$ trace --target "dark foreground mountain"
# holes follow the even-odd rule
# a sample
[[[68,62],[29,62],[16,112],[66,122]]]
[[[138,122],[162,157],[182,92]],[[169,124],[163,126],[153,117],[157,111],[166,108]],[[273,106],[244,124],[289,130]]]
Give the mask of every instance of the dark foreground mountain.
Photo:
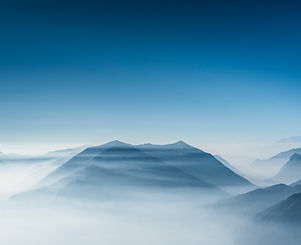
[[[86,149],[64,164],[50,175],[45,181],[52,178],[70,177],[86,171],[89,167],[96,167],[100,170],[102,170],[106,173],[110,172],[113,175],[118,172],[122,173],[129,178],[133,178],[139,176],[142,172],[146,178],[149,174],[152,180],[153,179],[171,178],[176,173],[190,179],[196,180],[198,179],[188,174],[163,162],[159,159],[147,154],[140,149],[131,145],[121,142],[115,141],[98,147],[92,147]],[[204,182],[204,187],[212,187],[213,185]],[[103,176],[99,172],[99,176]]]
[[[74,173],[63,180],[70,182],[59,193],[66,195],[80,195],[83,187],[86,193],[97,194],[98,190],[105,191],[109,190],[113,188],[118,189],[133,189],[137,190],[164,189],[175,189],[186,188],[205,191],[216,192],[224,194],[222,190],[215,186],[191,175],[154,157],[147,154],[140,149],[130,145],[119,142],[114,142],[102,146],[90,149],[80,155],[81,159],[85,155],[87,161],[84,168],[77,166],[78,161],[73,161],[63,166],[57,171],[70,172]],[[75,167],[78,171],[74,172]],[[95,150],[97,151],[94,156]]]
[[[289,197],[285,200],[265,210],[257,215],[256,214],[256,219],[261,221],[268,222],[274,222],[282,224],[296,224],[301,225],[301,193],[297,193]]]
[[[231,211],[238,214],[244,214],[242,215],[252,216],[259,212],[260,212],[272,206],[294,194],[301,192],[301,185],[290,186],[283,184],[280,184],[265,188],[260,188],[247,193],[236,196],[219,202],[213,206],[222,210],[226,210]]]
[[[301,179],[301,155],[299,154],[295,154],[291,156],[289,160],[271,180],[275,182],[287,183],[291,183]]]

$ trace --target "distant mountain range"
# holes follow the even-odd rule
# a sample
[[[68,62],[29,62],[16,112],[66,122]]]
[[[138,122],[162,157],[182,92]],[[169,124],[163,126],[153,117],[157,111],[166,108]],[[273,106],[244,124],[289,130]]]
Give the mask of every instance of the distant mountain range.
[[[284,184],[280,184],[272,186],[265,188],[259,188],[255,190],[227,199],[223,200],[219,202],[213,206],[223,210],[227,210],[248,216],[252,216],[259,212],[260,212],[272,206],[294,194],[301,192],[301,185],[296,184],[295,184],[289,186]]]
[[[274,176],[287,161],[295,154],[301,154],[301,148],[297,148],[282,152],[270,158],[266,159],[259,159],[255,160],[252,164],[252,168],[257,172],[259,173],[263,173],[264,172],[268,174],[266,177],[268,178]]]
[[[256,219],[261,221],[268,222],[275,222],[283,224],[296,224],[301,225],[301,193],[297,193],[297,194],[292,195],[285,200],[261,212],[255,216]]]
[[[158,145],[146,144],[135,146],[118,141],[114,141],[100,146],[87,148],[56,169],[41,182],[39,186],[49,186],[46,188],[55,189],[60,195],[77,196],[87,195],[94,196],[101,195],[112,188],[118,189],[129,188],[145,189],[154,188],[186,188],[204,190],[211,192],[219,193],[224,197],[226,193],[222,190],[239,189],[251,189],[255,187],[252,183],[238,175],[218,161],[214,156],[199,149],[191,146],[181,141],[167,145]]]
[[[272,181],[280,183],[291,183],[301,179],[301,155],[296,153],[292,155],[288,161],[273,178],[269,179]]]
[[[81,146],[83,147],[78,147],[74,148],[52,151],[44,154],[32,156],[31,155],[11,154],[0,153],[0,162],[11,164],[17,163],[18,164],[33,164],[51,161],[59,160],[60,162],[65,161],[66,161],[84,149],[85,147]]]
[[[88,147],[84,149],[71,149],[45,154],[44,157],[58,157],[58,159],[69,159],[54,167],[52,172],[39,182],[35,189],[16,195],[12,199],[23,199],[42,200],[46,197],[57,198],[63,197],[85,200],[106,200],[110,198],[116,199],[128,193],[165,192],[169,193],[181,190],[181,195],[191,191],[196,195],[210,198],[214,196],[221,200],[211,206],[214,211],[230,212],[236,214],[242,214],[246,217],[254,217],[260,221],[298,222],[300,218],[301,192],[301,167],[301,155],[295,153],[298,149],[281,153],[270,159],[289,159],[276,176],[277,181],[284,179],[294,183],[290,185],[279,184],[264,188],[258,188],[240,175],[238,170],[220,156],[214,156],[199,149],[180,141],[172,144],[162,145],[145,144],[139,145],[133,145],[117,141],[113,141],[103,145],[94,147]],[[238,191],[248,191],[233,197],[228,193]]]
[[[65,149],[53,151],[51,151],[47,153],[43,154],[43,156],[48,157],[63,157],[74,156],[86,148],[88,147],[86,146],[80,146],[78,147]]]

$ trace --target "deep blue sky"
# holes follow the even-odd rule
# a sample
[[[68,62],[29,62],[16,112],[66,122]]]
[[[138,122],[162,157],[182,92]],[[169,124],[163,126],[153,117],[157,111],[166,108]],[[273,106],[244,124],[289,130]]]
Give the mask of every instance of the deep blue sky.
[[[299,1],[186,1],[130,1],[30,0],[24,1],[11,0],[0,2],[1,33],[0,46],[0,143],[53,143],[70,142],[81,144],[100,143],[116,138],[135,143],[149,141],[162,143],[181,139],[194,143],[266,141],[276,141],[282,138],[301,135],[300,93],[301,89],[301,6]]]

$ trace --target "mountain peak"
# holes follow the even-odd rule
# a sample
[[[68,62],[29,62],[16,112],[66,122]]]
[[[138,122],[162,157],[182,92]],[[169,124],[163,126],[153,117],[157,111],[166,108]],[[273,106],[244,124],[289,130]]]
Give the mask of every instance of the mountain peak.
[[[181,148],[187,148],[187,147],[191,148],[192,146],[189,145],[183,141],[178,141],[172,144],[169,145],[174,146]]]
[[[179,140],[181,141],[177,141],[177,142],[173,144],[180,146],[189,146],[189,145],[185,143],[186,142]]]
[[[114,141],[109,142],[98,147],[102,148],[117,147],[126,147],[130,146],[129,144],[122,142],[118,140],[114,140]]]
[[[174,143],[169,145],[170,146],[171,146],[175,148],[182,149],[192,149],[197,150],[203,152],[202,150],[188,144],[183,141],[179,140],[181,141],[178,141]]]

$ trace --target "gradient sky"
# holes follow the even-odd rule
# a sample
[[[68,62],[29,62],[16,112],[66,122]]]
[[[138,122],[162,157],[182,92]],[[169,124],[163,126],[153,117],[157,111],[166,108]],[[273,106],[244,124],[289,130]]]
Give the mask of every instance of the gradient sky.
[[[115,139],[136,143],[147,142],[163,143],[182,139],[195,144],[254,142],[274,142],[287,137],[301,135],[301,93],[301,3],[297,1],[186,1],[119,1],[63,0],[25,1],[11,0],[0,2],[0,33],[0,144],[96,144]]]

